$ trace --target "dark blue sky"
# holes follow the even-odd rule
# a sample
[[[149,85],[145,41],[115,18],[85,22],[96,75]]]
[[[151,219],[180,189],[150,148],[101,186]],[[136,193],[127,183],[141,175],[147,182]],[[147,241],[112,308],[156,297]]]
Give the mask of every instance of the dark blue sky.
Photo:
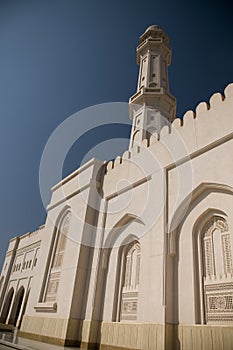
[[[169,71],[171,92],[177,99],[178,104],[177,115],[181,117],[187,109],[193,109],[201,101],[208,100],[212,93],[223,90],[228,83],[233,81],[233,9],[230,1],[189,1],[160,0],[130,1],[28,0],[0,0],[0,115],[1,121],[0,136],[0,151],[1,161],[0,184],[1,193],[0,208],[1,215],[0,226],[0,265],[10,238],[35,229],[45,221],[45,213],[39,191],[39,167],[41,155],[47,140],[56,127],[70,115],[84,108],[97,104],[116,101],[127,102],[129,97],[135,92],[138,69],[135,58],[135,51],[139,37],[150,24],[160,24],[169,36],[173,52],[172,66]],[[88,150],[87,140],[83,140],[83,144],[79,145],[80,153],[71,152],[66,163],[64,175],[78,167],[81,158]],[[108,138],[117,137],[127,137],[128,130],[118,127],[111,134],[107,127],[97,131],[93,138],[97,143]]]

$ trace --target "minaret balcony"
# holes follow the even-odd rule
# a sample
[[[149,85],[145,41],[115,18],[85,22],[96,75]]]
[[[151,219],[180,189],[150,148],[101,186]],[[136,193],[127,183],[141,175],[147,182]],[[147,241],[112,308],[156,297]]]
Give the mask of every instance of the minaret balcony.
[[[137,105],[142,106],[144,105],[150,107],[160,110],[163,116],[168,118],[168,120],[172,121],[175,117],[176,107],[175,109],[176,104],[176,100],[174,96],[169,93],[169,92],[162,88],[148,88],[142,87],[139,91],[134,94],[129,100],[129,104],[133,107],[133,105]],[[133,110],[131,114],[131,112],[132,108],[130,108],[130,118],[133,119]]]

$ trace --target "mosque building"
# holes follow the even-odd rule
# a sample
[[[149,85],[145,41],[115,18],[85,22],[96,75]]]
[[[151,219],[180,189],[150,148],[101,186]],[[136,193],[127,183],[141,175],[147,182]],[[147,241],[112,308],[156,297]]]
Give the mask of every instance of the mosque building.
[[[208,102],[199,102],[195,112],[187,111],[182,119],[176,117],[176,100],[169,90],[168,67],[171,62],[171,50],[168,37],[159,26],[152,25],[142,34],[136,52],[139,69],[137,90],[129,101],[129,113],[132,125],[129,147],[122,156],[107,162],[93,158],[53,187],[45,224],[36,230],[10,240],[0,277],[0,322],[18,327],[20,336],[49,343],[93,349],[112,350],[230,350],[233,346],[233,159],[233,84],[227,85],[223,96],[216,92]]]

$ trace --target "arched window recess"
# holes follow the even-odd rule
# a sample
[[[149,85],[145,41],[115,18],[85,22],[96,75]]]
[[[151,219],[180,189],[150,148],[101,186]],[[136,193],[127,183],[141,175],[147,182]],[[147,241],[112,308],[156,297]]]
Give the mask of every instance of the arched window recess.
[[[65,251],[68,233],[69,232],[71,216],[71,212],[68,210],[61,216],[55,229],[54,236],[52,243],[52,247],[50,257],[49,266],[47,277],[48,275],[43,302],[52,302],[56,301],[57,293],[60,280],[61,270]]]

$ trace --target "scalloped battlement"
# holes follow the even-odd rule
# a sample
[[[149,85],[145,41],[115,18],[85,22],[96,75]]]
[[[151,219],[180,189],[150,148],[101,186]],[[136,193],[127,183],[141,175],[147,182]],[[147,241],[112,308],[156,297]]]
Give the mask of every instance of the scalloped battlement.
[[[184,144],[188,155],[189,155],[230,134],[233,133],[233,83],[229,83],[224,90],[224,96],[220,93],[214,93],[209,100],[209,104],[205,102],[200,102],[196,107],[195,111],[189,110],[184,114],[183,118],[176,118],[169,127],[165,125],[159,133],[155,133],[151,136],[150,141],[146,140],[143,140],[142,146],[138,148],[138,153],[140,153],[147,148],[157,147],[159,143],[167,144],[171,145],[172,143],[176,148],[176,142],[177,136]],[[107,167],[107,172],[124,163],[124,161],[134,157],[129,151],[126,151],[122,157],[118,157],[113,161],[108,162]],[[161,157],[164,155],[161,151]],[[159,157],[159,150],[157,155]]]

